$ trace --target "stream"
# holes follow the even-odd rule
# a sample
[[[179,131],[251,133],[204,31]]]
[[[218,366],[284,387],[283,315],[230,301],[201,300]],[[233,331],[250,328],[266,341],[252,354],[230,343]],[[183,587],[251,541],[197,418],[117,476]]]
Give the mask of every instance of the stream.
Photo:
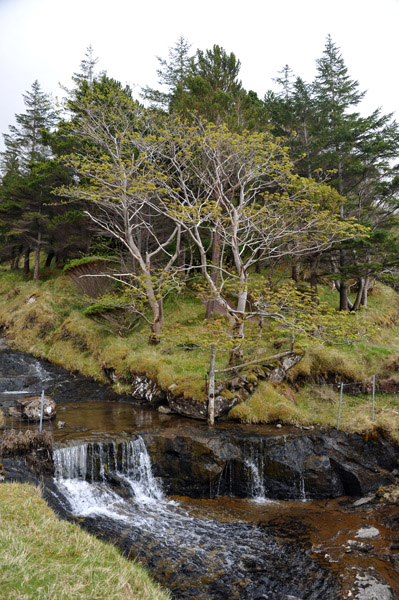
[[[358,497],[338,495],[340,489],[351,490],[354,484],[345,471],[340,481],[341,465],[328,480],[323,460],[315,470],[324,468],[325,487],[315,488],[313,472],[309,470],[310,458],[300,458],[299,451],[321,443],[317,437],[306,438],[300,430],[287,427],[245,426],[223,421],[211,429],[204,423],[173,415],[168,415],[134,404],[131,398],[119,396],[90,380],[24,354],[5,349],[0,352],[0,404],[6,419],[6,428],[22,429],[34,426],[16,418],[12,410],[15,398],[23,392],[36,396],[42,389],[57,402],[57,418],[43,426],[54,435],[54,476],[45,480],[45,498],[60,516],[77,522],[87,530],[117,545],[125,555],[143,565],[157,581],[169,589],[176,600],[194,599],[290,600],[355,598],[359,600],[394,600],[399,589],[399,507],[358,502]],[[329,498],[323,491],[333,481],[337,497]],[[281,455],[285,461],[283,481],[276,465],[283,464]],[[316,498],[318,489],[322,490],[323,498]],[[294,450],[292,458],[288,451],[291,446]]]

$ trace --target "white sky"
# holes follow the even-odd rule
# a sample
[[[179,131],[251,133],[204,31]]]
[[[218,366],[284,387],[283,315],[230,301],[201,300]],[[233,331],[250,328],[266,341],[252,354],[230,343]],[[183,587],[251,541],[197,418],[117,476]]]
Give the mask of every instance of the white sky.
[[[397,65],[399,54],[399,0],[203,0],[195,3],[183,0],[0,0],[0,133],[5,133],[14,121],[14,114],[24,112],[22,95],[37,78],[44,92],[62,96],[58,83],[69,86],[73,72],[79,71],[79,65],[89,44],[93,45],[95,56],[99,57],[98,69],[107,71],[108,75],[133,86],[137,98],[142,85],[156,86],[157,55],[165,58],[181,34],[192,44],[192,50],[210,48],[216,43],[235,53],[242,63],[241,78],[245,88],[255,90],[261,98],[273,85],[272,79],[286,63],[305,80],[312,80],[315,73],[315,60],[322,55],[327,34],[331,34],[333,40],[340,48],[351,77],[359,81],[361,90],[368,90],[362,109],[367,113],[380,106],[387,112],[399,111],[399,81]]]

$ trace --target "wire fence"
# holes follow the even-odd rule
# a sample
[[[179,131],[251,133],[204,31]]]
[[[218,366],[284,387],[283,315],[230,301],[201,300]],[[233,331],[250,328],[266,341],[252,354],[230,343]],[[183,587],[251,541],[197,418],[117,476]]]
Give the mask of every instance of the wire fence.
[[[336,393],[339,393],[339,397],[336,428],[339,430],[342,413],[343,401],[343,397],[344,393],[351,396],[362,395],[370,395],[370,412],[373,423],[375,419],[375,396],[377,392],[386,393],[384,389],[379,389],[376,384],[376,377],[374,374],[370,380],[346,383],[341,382],[335,383],[331,383],[315,384],[311,386],[314,390],[318,389],[319,395],[324,396],[328,395],[327,390],[332,390]]]
[[[2,431],[14,431],[18,432],[31,431],[38,431],[40,434],[43,430],[43,426],[45,422],[43,418],[44,406],[44,398],[45,400],[44,390],[42,390],[40,408],[40,416],[39,420],[36,419],[32,420],[25,416],[22,411],[17,409],[12,405],[3,408],[2,412],[3,414],[3,420]]]

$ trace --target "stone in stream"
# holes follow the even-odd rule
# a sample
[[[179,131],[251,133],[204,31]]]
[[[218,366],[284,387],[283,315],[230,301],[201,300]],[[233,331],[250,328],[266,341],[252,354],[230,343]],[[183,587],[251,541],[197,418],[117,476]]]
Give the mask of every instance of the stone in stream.
[[[19,411],[20,416],[25,420],[36,421],[40,421],[41,403],[41,396],[31,396],[14,399],[16,407]],[[48,396],[44,396],[43,413],[43,420],[50,420],[56,417],[56,404],[54,400]]]
[[[392,589],[385,582],[377,580],[375,576],[369,573],[356,574],[356,590],[352,596],[356,600],[395,600],[396,597]]]
[[[378,529],[374,527],[370,526],[365,527],[358,530],[355,536],[357,538],[366,539],[370,539],[375,538],[380,536],[380,533]]]

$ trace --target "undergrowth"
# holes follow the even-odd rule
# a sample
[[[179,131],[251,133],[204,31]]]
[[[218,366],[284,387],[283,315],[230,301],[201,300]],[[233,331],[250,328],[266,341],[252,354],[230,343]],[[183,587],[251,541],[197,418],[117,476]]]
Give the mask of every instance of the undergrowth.
[[[24,455],[29,453],[33,450],[40,449],[52,450],[53,440],[52,435],[45,431],[41,432],[28,430],[24,431],[7,430],[1,435],[0,442],[0,455],[7,456]]]

